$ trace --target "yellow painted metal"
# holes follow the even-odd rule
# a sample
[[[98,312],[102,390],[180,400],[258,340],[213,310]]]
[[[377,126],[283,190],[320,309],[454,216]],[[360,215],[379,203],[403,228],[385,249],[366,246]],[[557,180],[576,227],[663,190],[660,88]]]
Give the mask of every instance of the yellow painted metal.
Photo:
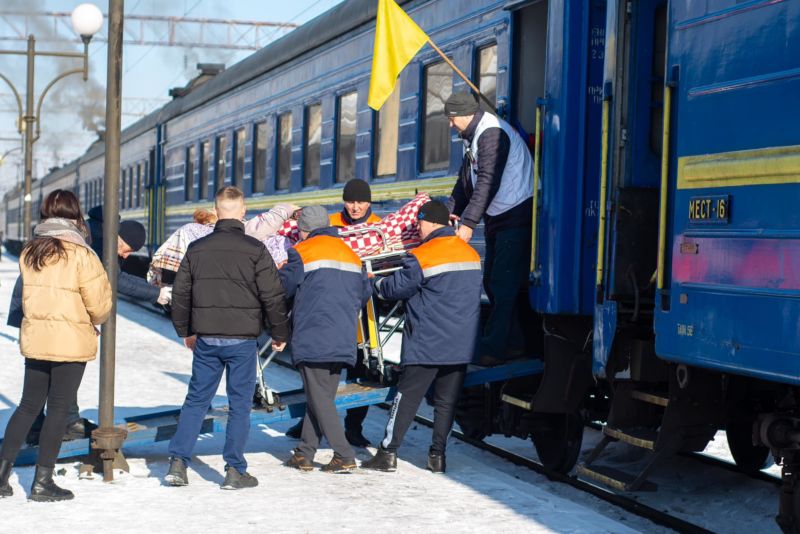
[[[531,235],[531,247],[530,272],[535,272],[537,268],[537,250],[539,199],[539,191],[541,164],[541,144],[540,140],[542,125],[542,106],[537,104],[536,111],[535,138],[534,143],[533,191],[532,208]]]
[[[450,196],[456,177],[450,176],[441,178],[413,180],[371,185],[373,202],[382,201],[411,199],[419,192],[426,192],[432,197]],[[279,203],[289,203],[301,206],[316,205],[333,205],[341,202],[341,188],[319,190],[290,194],[282,194],[247,198],[248,209],[265,211]],[[197,208],[211,208],[213,204],[207,201],[168,207],[165,212],[169,216],[192,214]]]
[[[604,99],[602,103],[602,122],[601,145],[601,176],[599,206],[599,219],[598,242],[596,274],[596,286],[600,286],[603,282],[604,268],[605,244],[606,222],[606,208],[608,173],[609,130],[610,99]]]
[[[603,433],[610,437],[637,447],[651,450],[655,450],[655,439],[636,435],[624,432],[620,430],[612,428],[607,425],[603,427]]]
[[[626,482],[614,478],[604,473],[594,470],[587,466],[583,465],[579,465],[576,469],[577,474],[586,478],[591,478],[619,491],[627,491],[627,486]]]
[[[367,305],[367,318],[369,339],[368,341],[371,351],[376,350],[380,348],[375,310],[374,304],[370,301]]]
[[[746,150],[696,156],[685,156],[678,159],[678,176],[677,185],[678,189],[690,189],[800,183],[800,145]]]
[[[655,394],[643,391],[633,390],[630,394],[632,398],[654,405],[663,407],[667,407],[669,403],[669,398],[665,397]]]
[[[661,290],[664,286],[664,274],[666,251],[667,213],[669,166],[669,144],[671,124],[671,105],[672,89],[669,85],[665,85],[664,90],[663,119],[662,146],[661,173],[659,216],[658,250],[657,269],[657,289]]]

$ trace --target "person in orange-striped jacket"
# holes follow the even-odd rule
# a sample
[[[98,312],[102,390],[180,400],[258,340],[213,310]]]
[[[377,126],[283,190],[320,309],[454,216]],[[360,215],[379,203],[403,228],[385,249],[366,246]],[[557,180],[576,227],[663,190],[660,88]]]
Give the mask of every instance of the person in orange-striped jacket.
[[[344,472],[356,468],[354,449],[345,438],[344,430],[336,412],[335,397],[342,369],[346,366],[352,367],[356,361],[357,322],[360,311],[371,296],[370,284],[358,256],[341,239],[336,228],[330,227],[327,211],[318,205],[303,208],[298,223],[301,241],[288,251],[288,262],[280,269],[280,277],[288,299],[293,299],[291,348],[293,364],[297,367],[302,379],[307,399],[306,412],[302,426],[301,441],[287,465],[302,470],[312,470],[314,456],[323,435],[334,450],[334,458],[321,469],[327,472]]]
[[[481,291],[481,264],[479,255],[472,247],[458,237],[449,223],[450,214],[443,202],[431,201],[421,207],[418,217],[422,244],[411,252],[402,265],[402,269],[385,278],[373,279],[373,291],[380,299],[405,301],[406,310],[401,353],[402,372],[381,447],[373,458],[361,464],[362,468],[384,471],[396,471],[397,451],[413,419],[422,400],[432,383],[435,387],[434,403],[435,407],[433,436],[428,458],[428,469],[435,473],[443,473],[445,469],[445,450],[447,437],[453,425],[456,403],[463,384],[467,365],[472,360],[478,332]]]
[[[371,207],[371,190],[369,185],[366,181],[356,178],[348,181],[343,188],[343,201],[344,205],[342,211],[330,215],[329,220],[330,226],[337,227],[341,227],[364,223],[368,223],[372,224],[380,222],[382,218],[372,213]]]

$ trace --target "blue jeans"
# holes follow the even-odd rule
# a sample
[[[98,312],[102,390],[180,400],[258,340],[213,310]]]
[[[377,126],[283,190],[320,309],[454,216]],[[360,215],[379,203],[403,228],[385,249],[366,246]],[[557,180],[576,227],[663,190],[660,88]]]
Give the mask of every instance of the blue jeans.
[[[244,451],[250,428],[250,416],[256,379],[255,374],[256,365],[255,358],[257,349],[256,340],[244,340],[232,345],[212,345],[198,338],[193,354],[192,374],[186,399],[182,407],[176,432],[169,444],[169,452],[171,456],[182,459],[188,464],[204,420],[220,382],[223,372],[226,371],[226,390],[229,408],[223,457],[227,467],[233,467],[243,473],[247,467]]]

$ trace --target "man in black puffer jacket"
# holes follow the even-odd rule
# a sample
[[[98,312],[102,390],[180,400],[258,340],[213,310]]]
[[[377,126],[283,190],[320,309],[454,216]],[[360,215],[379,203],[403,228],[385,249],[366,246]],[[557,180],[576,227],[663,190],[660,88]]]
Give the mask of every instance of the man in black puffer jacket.
[[[194,242],[190,245],[175,277],[171,317],[175,330],[193,352],[192,375],[187,396],[182,408],[176,432],[169,445],[171,464],[165,481],[174,487],[188,484],[186,469],[203,422],[224,370],[226,374],[229,409],[224,452],[226,474],[222,489],[237,489],[257,486],[257,480],[246,472],[245,447],[249,430],[251,408],[255,382],[256,339],[264,328],[271,332],[273,350],[282,351],[290,334],[285,295],[274,262],[261,242],[244,234],[243,218],[246,211],[243,192],[235,187],[224,187],[217,192],[215,206],[219,218],[213,233]]]

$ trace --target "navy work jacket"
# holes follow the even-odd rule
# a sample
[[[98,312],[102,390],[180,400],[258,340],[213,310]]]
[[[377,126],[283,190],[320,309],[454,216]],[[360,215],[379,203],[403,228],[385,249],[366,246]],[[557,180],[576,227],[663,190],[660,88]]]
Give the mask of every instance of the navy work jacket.
[[[406,309],[401,354],[401,365],[451,365],[471,363],[478,330],[482,279],[480,257],[472,247],[459,238],[451,227],[444,227],[434,231],[403,261],[402,269],[387,277],[373,280],[373,290],[379,298],[387,300],[404,300]]]
[[[288,299],[293,299],[291,348],[293,363],[343,363],[351,366],[355,364],[357,347],[357,324],[359,312],[371,296],[371,288],[360,259],[341,239],[336,228],[328,227],[312,231],[308,238],[289,249],[287,263],[278,271]]]

